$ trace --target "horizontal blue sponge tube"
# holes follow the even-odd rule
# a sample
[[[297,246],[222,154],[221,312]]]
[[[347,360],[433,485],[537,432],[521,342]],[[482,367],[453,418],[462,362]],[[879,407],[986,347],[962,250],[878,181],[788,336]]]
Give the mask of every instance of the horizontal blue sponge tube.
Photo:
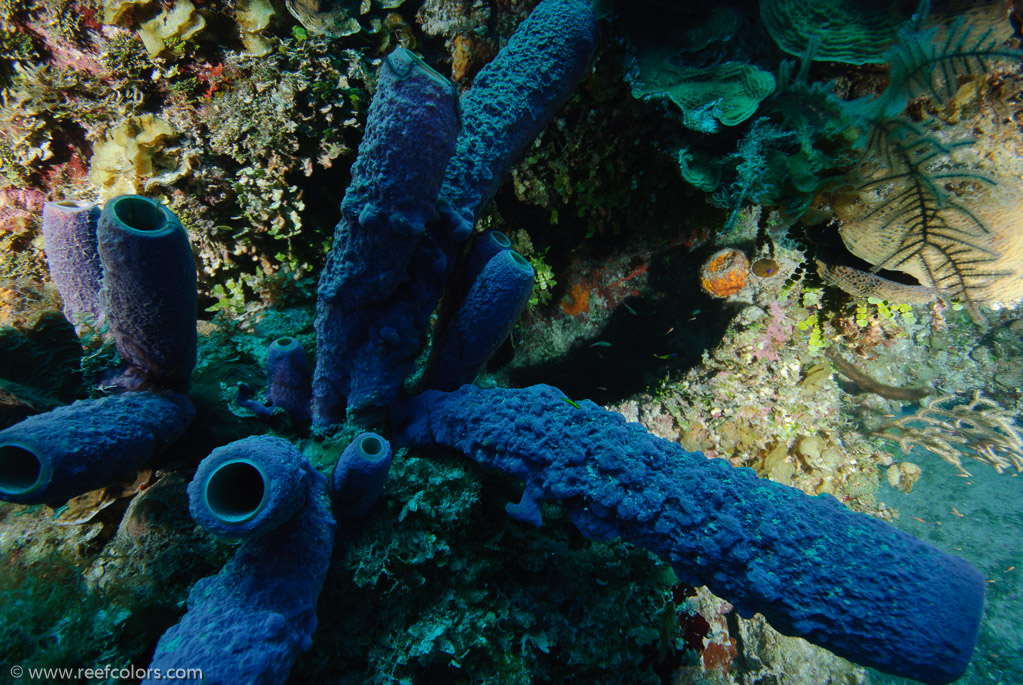
[[[197,522],[223,535],[246,538],[243,545],[217,575],[199,580],[189,593],[187,613],[160,638],[151,665],[153,669],[194,668],[203,670],[203,683],[284,684],[299,652],[309,649],[317,623],[316,608],[331,557],[336,526],[330,507],[326,479],[310,465],[298,449],[283,439],[257,435],[217,448],[204,460],[188,488],[190,509]]]
[[[59,503],[77,495],[108,485],[121,476],[131,474],[180,437],[192,421],[195,411],[187,397],[174,393],[129,392],[92,400],[83,400],[31,417],[0,432],[0,499],[24,504]]]
[[[621,538],[649,549],[671,563],[682,582],[705,586],[737,607],[743,617],[760,611],[779,632],[802,637],[856,663],[927,683],[942,684],[956,680],[964,672],[976,643],[984,597],[985,578],[975,567],[878,520],[848,510],[830,495],[811,497],[795,489],[757,477],[753,471],[683,450],[679,445],[650,435],[641,427],[588,401],[572,402],[557,388],[541,385],[519,390],[464,387],[452,393],[429,391],[407,401],[395,429],[409,446],[455,448],[480,464],[512,474],[525,482],[523,501],[507,508],[515,518],[539,525],[541,500],[560,500],[582,533],[594,539]]]

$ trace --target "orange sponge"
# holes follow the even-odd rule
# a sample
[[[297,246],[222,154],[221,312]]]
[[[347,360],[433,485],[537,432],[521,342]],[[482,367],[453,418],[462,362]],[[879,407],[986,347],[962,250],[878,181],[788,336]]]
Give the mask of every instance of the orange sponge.
[[[746,284],[749,270],[749,261],[742,251],[732,248],[728,248],[718,252],[711,256],[701,269],[701,288],[714,298],[727,298],[741,291]]]

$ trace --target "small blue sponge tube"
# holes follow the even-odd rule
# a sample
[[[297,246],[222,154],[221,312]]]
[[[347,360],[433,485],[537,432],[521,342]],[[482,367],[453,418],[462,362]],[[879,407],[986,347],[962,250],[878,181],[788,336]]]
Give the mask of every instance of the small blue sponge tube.
[[[92,400],[83,400],[31,417],[0,432],[0,499],[24,504],[59,503],[77,495],[108,485],[121,476],[129,475],[179,438],[193,420],[195,410],[186,396],[174,393],[129,392]]]
[[[42,231],[46,256],[50,275],[62,298],[64,315],[71,322],[77,325],[86,317],[92,317],[94,326],[103,318],[99,300],[102,272],[97,240],[97,224],[101,211],[94,203],[74,201],[47,202],[43,209]]]
[[[334,470],[330,488],[334,499],[334,510],[339,519],[358,520],[365,517],[382,492],[387,479],[392,461],[392,451],[389,442],[375,433],[365,432],[357,436],[344,450]]]
[[[119,354],[129,367],[128,374],[131,378],[176,390],[184,390],[196,361],[197,339],[197,273],[187,235],[175,215],[167,208],[145,197],[134,195],[122,195],[107,201],[97,227],[98,248],[104,271],[100,300]]]
[[[304,422],[311,420],[311,372],[307,356],[300,342],[293,337],[284,337],[273,341],[267,350],[266,367],[268,384],[267,398],[274,408],[279,407],[286,410],[294,422]]]
[[[650,435],[640,426],[587,400],[571,403],[559,389],[543,385],[522,389],[484,389],[467,385],[452,393],[429,391],[408,400],[394,429],[408,445],[425,448],[455,448],[482,465],[514,475],[525,482],[523,500],[507,508],[514,518],[539,526],[541,501],[560,500],[581,532],[592,539],[620,538],[649,549],[671,563],[682,582],[705,586],[734,605],[743,617],[760,611],[780,633],[798,636],[859,664],[935,685],[947,684],[962,676],[976,644],[984,600],[985,577],[973,566],[879,520],[850,511],[830,495],[813,497],[781,484],[758,478],[754,471],[686,451],[677,444]]]
[[[495,230],[491,230],[477,236],[472,245],[464,266],[459,275],[459,279],[467,283],[464,289],[468,289],[490,260],[500,252],[511,249],[511,241],[505,233]]]
[[[199,580],[189,593],[188,610],[179,623],[169,629],[159,640],[151,665],[153,669],[200,668],[204,679],[195,683],[228,685],[241,683],[284,684],[299,652],[309,649],[317,625],[316,607],[332,554],[336,525],[330,509],[326,479],[316,471],[297,448],[283,439],[267,436],[254,436],[217,448],[202,462],[188,488],[190,509],[196,521],[214,532],[246,539],[239,550],[217,575]]]
[[[429,377],[429,386],[441,390],[453,390],[465,383],[471,382],[483,369],[487,361],[497,350],[510,333],[529,300],[532,290],[535,272],[529,262],[512,250],[504,250],[493,256],[476,279],[451,323],[442,335]]]

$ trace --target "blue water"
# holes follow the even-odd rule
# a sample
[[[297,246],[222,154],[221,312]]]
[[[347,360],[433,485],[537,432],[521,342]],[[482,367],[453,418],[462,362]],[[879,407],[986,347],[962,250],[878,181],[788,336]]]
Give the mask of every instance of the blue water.
[[[1000,474],[986,464],[964,459],[964,466],[973,476],[969,478],[960,476],[955,468],[930,453],[917,449],[907,458],[924,468],[920,480],[909,494],[904,494],[883,483],[877,498],[902,513],[894,525],[948,552],[962,557],[980,569],[988,580],[984,613],[978,644],[968,670],[958,682],[964,685],[1023,685],[1023,476],[1010,470]],[[916,682],[871,671],[871,684],[911,683]]]

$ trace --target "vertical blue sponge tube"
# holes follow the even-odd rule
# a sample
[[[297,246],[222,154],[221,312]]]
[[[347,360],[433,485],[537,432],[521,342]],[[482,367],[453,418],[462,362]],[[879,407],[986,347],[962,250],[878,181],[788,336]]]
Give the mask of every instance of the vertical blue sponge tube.
[[[71,322],[77,325],[85,318],[92,317],[94,325],[102,319],[102,311],[99,302],[102,271],[97,242],[97,224],[100,214],[99,208],[93,203],[73,201],[50,202],[44,205],[42,227],[45,251],[50,275],[62,298],[64,315]]]
[[[367,432],[358,435],[345,449],[335,467],[331,482],[331,490],[335,503],[334,509],[339,519],[352,521],[364,518],[383,491],[392,461],[392,452],[389,442],[375,433]]]
[[[295,338],[285,337],[273,341],[267,350],[266,365],[268,386],[267,397],[273,407],[279,407],[288,412],[293,422],[308,422],[311,418],[311,373],[307,356],[301,344]]]
[[[25,504],[58,503],[88,491],[102,487],[140,468],[184,433],[196,413],[186,396],[174,393],[127,392],[94,400],[82,400],[46,413],[33,416],[0,432],[0,499]]]
[[[493,196],[507,172],[565,102],[585,74],[596,48],[598,35],[595,15],[589,0],[543,0],[523,22],[500,53],[478,73],[472,87],[461,98],[463,132],[458,139],[456,152],[446,171],[440,198],[471,225],[488,200]]]
[[[187,613],[160,638],[150,667],[156,669],[201,669],[204,678],[188,683],[245,684],[284,684],[298,654],[309,649],[317,625],[316,608],[332,554],[336,525],[330,509],[326,479],[313,468],[297,448],[281,438],[258,436],[239,440],[214,450],[201,464],[188,488],[190,510],[196,522],[216,533],[246,540],[219,574],[199,580],[189,593]]]
[[[146,382],[178,390],[184,390],[196,361],[197,341],[197,272],[187,236],[179,221],[169,209],[147,198],[135,195],[122,195],[112,199],[104,206],[97,230],[99,254],[103,264],[103,278],[100,299],[119,354],[129,367],[125,379],[128,387]]]
[[[492,257],[476,279],[450,325],[443,333],[429,378],[429,387],[449,391],[473,380],[483,369],[486,363],[510,333],[526,305],[532,290],[535,273],[528,261],[512,250],[504,250]]]
[[[650,435],[641,427],[586,400],[570,403],[562,392],[545,384],[523,389],[483,389],[467,385],[452,393],[428,391],[407,401],[395,430],[412,447],[457,449],[478,463],[514,475],[526,483],[522,502],[506,507],[514,518],[539,526],[541,501],[561,500],[579,531],[593,539],[620,538],[649,549],[671,563],[682,582],[705,586],[734,605],[743,617],[760,611],[781,634],[800,636],[858,664],[937,685],[953,682],[963,674],[976,643],[984,599],[985,578],[975,567],[876,519],[850,511],[829,495],[815,497],[759,477],[749,468],[733,468],[725,461],[687,452],[677,444]]]
[[[448,265],[444,252],[425,236],[426,224],[437,219],[436,198],[458,131],[457,96],[451,84],[410,52],[400,47],[384,59],[350,184],[341,205],[342,218],[335,231],[334,243],[319,281],[316,318],[317,360],[313,381],[314,415],[318,425],[328,425],[344,421],[346,406],[354,411],[386,407],[395,399],[421,345],[426,325],[436,303],[420,307],[417,289],[423,282],[410,273],[444,274]]]
[[[463,268],[459,274],[459,278],[466,283],[464,290],[468,289],[490,260],[500,252],[511,249],[511,242],[507,235],[500,231],[491,230],[477,236],[470,250]]]

